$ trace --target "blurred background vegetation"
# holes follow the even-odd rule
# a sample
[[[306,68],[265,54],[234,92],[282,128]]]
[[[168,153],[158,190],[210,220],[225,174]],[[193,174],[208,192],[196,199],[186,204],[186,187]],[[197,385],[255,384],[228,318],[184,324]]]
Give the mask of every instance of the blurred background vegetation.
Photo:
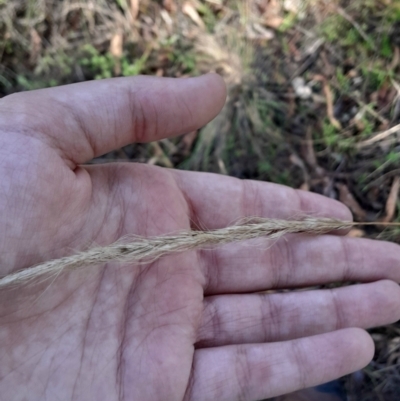
[[[400,0],[66,0],[0,0],[0,97],[11,93],[95,79],[144,74],[174,77],[191,76],[213,71],[223,76],[228,86],[228,100],[222,113],[209,125],[198,131],[156,143],[131,145],[97,159],[93,163],[115,161],[135,161],[173,168],[209,171],[245,178],[271,181],[323,194],[344,202],[352,211],[357,221],[400,222],[398,194],[400,183]],[[400,400],[400,324],[371,331],[377,346],[374,361],[363,371],[344,379],[348,400]],[[370,237],[400,242],[400,229],[385,230],[379,225],[367,230],[353,229],[349,236]]]

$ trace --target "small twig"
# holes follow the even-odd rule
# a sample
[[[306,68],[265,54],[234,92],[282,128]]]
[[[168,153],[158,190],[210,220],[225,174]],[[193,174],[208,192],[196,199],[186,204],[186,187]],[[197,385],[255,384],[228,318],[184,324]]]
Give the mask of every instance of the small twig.
[[[382,220],[382,222],[390,222],[393,218],[395,214],[397,205],[397,201],[400,187],[400,177],[398,176],[394,178],[388,198],[386,204],[386,214]]]
[[[322,82],[324,94],[326,99],[327,115],[331,124],[337,129],[340,130],[342,129],[342,126],[339,120],[338,121],[334,115],[334,101],[331,89],[327,80],[323,75],[314,75],[314,80]]]
[[[173,165],[171,161],[168,157],[164,152],[158,142],[153,142],[149,145],[153,148],[154,152],[154,156],[148,161],[148,164],[152,164],[153,165],[159,163],[168,168],[173,168]]]
[[[305,60],[300,66],[293,74],[290,78],[290,82],[291,81],[297,77],[302,75],[316,62],[317,58],[318,55],[321,48],[325,42],[323,39],[318,39],[306,50],[305,55],[305,57],[303,57],[303,61],[305,58]]]
[[[379,185],[383,182],[388,178],[390,178],[394,176],[400,175],[400,169],[397,169],[389,171],[387,173],[383,174],[374,180],[367,184],[361,189],[364,191],[366,191],[370,189],[371,187]]]
[[[367,104],[359,99],[350,95],[351,99],[353,100],[367,113],[383,124],[387,126],[389,123],[389,121],[385,118],[380,115],[378,111],[376,111]]]
[[[327,114],[330,121],[333,126],[339,130],[341,130],[342,126],[340,122],[336,118],[334,115],[333,98],[328,82],[325,80],[323,83],[324,94],[325,94],[327,102]]]
[[[383,140],[394,134],[398,133],[400,130],[400,124],[398,124],[393,127],[380,133],[375,134],[373,137],[365,141],[363,141],[357,144],[356,147],[360,149],[360,148],[364,148],[371,145],[375,143]]]

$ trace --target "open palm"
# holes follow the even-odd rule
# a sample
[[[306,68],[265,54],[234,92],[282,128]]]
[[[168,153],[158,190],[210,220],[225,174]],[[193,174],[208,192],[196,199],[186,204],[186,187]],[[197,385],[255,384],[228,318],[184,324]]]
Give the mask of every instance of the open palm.
[[[362,328],[389,323],[400,318],[400,291],[396,282],[400,279],[400,250],[396,245],[342,237],[339,233],[316,238],[302,235],[291,236],[272,244],[262,240],[172,255],[145,266],[111,264],[63,274],[57,278],[0,292],[0,396],[1,400],[212,401],[258,400],[328,381],[368,364],[373,354],[373,342]],[[199,78],[175,80],[140,77],[80,84],[9,96],[0,101],[0,275],[81,250],[93,244],[106,245],[127,234],[154,236],[197,227],[220,228],[247,216],[288,218],[301,213],[350,219],[350,213],[343,205],[323,197],[272,184],[239,180],[215,175],[168,170],[146,165],[126,163],[84,166],[92,158],[132,142],[146,142],[191,131],[205,124],[218,113],[225,101],[225,89],[221,79],[214,74]],[[303,292],[258,293],[265,290],[313,285],[345,280],[370,282],[346,288]]]

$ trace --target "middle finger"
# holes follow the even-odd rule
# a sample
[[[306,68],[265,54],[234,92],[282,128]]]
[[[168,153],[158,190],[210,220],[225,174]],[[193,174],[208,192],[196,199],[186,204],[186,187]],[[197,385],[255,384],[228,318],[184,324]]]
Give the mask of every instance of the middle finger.
[[[265,239],[259,239],[227,245],[213,249],[207,249],[199,251],[200,260],[206,280],[204,291],[206,295],[211,295],[229,293],[240,293],[261,291],[273,288],[288,288],[317,285],[341,281],[352,281],[369,282],[387,278],[400,283],[400,248],[397,244],[385,242],[329,235],[319,236],[297,235],[291,235],[276,241],[269,241]]]

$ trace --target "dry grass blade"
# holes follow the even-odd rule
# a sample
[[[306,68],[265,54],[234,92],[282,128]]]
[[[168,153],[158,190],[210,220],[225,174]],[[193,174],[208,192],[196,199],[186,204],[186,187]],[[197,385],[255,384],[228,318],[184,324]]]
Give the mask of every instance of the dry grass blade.
[[[347,186],[344,184],[337,183],[336,187],[338,188],[339,192],[339,200],[347,206],[353,213],[358,221],[364,221],[366,218],[366,211],[362,209],[362,208],[359,203],[354,197]]]
[[[139,12],[139,0],[130,0],[130,10],[133,20],[136,20],[138,16]]]
[[[371,138],[358,144],[357,145],[358,148],[363,148],[372,145],[385,139],[392,135],[400,132],[400,124],[398,124],[393,127],[383,132],[379,133],[375,135]]]
[[[342,128],[341,124],[336,118],[334,115],[334,105],[333,107],[334,101],[333,97],[329,84],[324,78],[323,83],[323,88],[326,99],[327,107],[327,114],[330,121],[333,126],[339,130],[343,129]]]
[[[329,84],[327,80],[323,75],[318,74],[314,76],[314,80],[317,81],[322,82],[323,86],[323,91],[326,99],[327,115],[331,124],[337,129],[341,131],[342,127],[341,122],[336,119],[334,111],[334,98]]]
[[[387,202],[386,203],[386,215],[383,219],[382,221],[386,223],[386,222],[390,222],[393,218],[395,214],[400,186],[400,177],[395,177],[393,181],[392,185]]]
[[[110,48],[109,50],[111,55],[114,57],[115,61],[114,72],[116,76],[120,75],[121,71],[121,64],[120,60],[123,54],[123,35],[121,32],[117,32],[112,38],[110,42]]]
[[[323,234],[336,230],[351,228],[355,223],[325,218],[309,218],[294,221],[254,218],[241,225],[236,225],[220,229],[208,231],[190,231],[182,232],[172,235],[149,238],[135,237],[130,240],[126,238],[110,245],[91,249],[74,255],[51,261],[23,270],[12,273],[0,279],[0,289],[10,286],[27,283],[40,277],[57,275],[64,270],[75,270],[111,262],[149,263],[156,260],[163,256],[178,252],[258,238],[277,239],[289,233],[305,233],[313,235]]]
[[[189,1],[187,1],[183,4],[182,9],[183,13],[187,15],[188,17],[192,19],[192,21],[200,27],[200,28],[205,29],[205,25],[193,4]]]

